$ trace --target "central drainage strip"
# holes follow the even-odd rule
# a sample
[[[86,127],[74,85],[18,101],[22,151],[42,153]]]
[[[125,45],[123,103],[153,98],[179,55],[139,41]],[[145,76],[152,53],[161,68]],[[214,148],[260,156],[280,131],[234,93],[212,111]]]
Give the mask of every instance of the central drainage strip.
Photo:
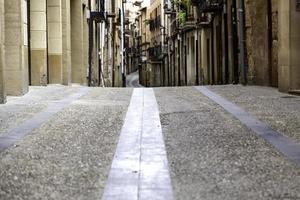
[[[168,164],[162,132],[158,108],[153,89],[134,89],[130,104],[121,133],[119,141],[106,185],[103,193],[102,200],[147,200],[152,199],[173,200],[173,195],[170,177],[168,168]]]

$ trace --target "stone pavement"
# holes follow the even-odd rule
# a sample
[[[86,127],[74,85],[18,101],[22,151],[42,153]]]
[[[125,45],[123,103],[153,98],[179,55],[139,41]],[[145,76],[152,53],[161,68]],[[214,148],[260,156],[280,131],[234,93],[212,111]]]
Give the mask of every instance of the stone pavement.
[[[126,76],[126,87],[130,87],[134,88],[135,86],[135,88],[139,87],[143,87],[143,86],[139,84],[139,72],[137,71],[135,72],[134,72]]]
[[[121,151],[126,159],[125,145],[129,144],[131,135],[141,139],[131,142],[136,150],[133,156],[137,156],[138,165],[127,165],[133,174],[121,176],[113,184],[130,183],[130,176],[135,177],[137,189],[136,199],[177,199],[181,200],[202,199],[300,199],[300,166],[294,161],[285,156],[280,149],[276,148],[268,141],[247,127],[239,120],[215,102],[193,87],[142,89],[69,87],[53,85],[48,87],[32,87],[29,93],[22,97],[9,97],[6,105],[0,105],[0,143],[30,121],[31,128],[10,146],[5,147],[0,153],[0,199],[101,199],[110,187],[112,171]],[[273,130],[287,138],[299,146],[300,108],[300,97],[279,93],[273,88],[233,86],[212,86],[207,88],[238,106]],[[158,187],[148,187],[146,196],[141,195],[143,180]],[[130,199],[127,190],[122,189],[121,195],[114,199]],[[157,188],[173,190],[173,195],[160,195],[163,190],[157,190]],[[142,94],[146,94],[141,102],[134,100],[138,90]],[[161,182],[163,177],[170,177],[171,181]],[[164,173],[160,173],[159,166],[165,166]],[[124,127],[129,127],[127,133],[124,137]],[[137,116],[137,118],[131,118],[127,116]],[[42,116],[43,121],[36,116]],[[148,123],[146,127],[141,124]],[[144,144],[147,149],[143,150]]]

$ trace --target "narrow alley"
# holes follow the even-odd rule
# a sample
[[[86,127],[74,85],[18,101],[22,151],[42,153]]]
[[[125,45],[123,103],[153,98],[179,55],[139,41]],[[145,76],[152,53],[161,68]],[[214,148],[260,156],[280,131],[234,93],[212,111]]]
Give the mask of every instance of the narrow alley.
[[[300,0],[0,0],[0,200],[300,200]]]
[[[300,97],[278,92],[273,88],[252,86],[246,87],[238,85],[176,88],[91,88],[79,86],[68,87],[57,85],[45,87],[30,87],[30,92],[22,97],[9,97],[7,104],[0,106],[0,199],[167,199],[300,199],[300,136]]]

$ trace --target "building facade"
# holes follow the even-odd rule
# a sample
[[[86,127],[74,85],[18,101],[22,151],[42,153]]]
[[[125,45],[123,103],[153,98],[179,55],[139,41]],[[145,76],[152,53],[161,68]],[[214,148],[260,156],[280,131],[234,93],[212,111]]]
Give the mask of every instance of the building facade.
[[[150,5],[146,10],[149,15],[145,21],[149,22],[149,45],[147,55],[143,60],[147,60],[147,67],[140,68],[140,82],[146,86],[175,86],[217,84],[245,84],[278,87],[280,91],[289,92],[298,92],[300,88],[299,79],[300,71],[299,53],[300,49],[299,42],[300,31],[296,24],[299,20],[300,10],[300,2],[296,0],[275,0],[259,1],[231,0],[152,0]]]
[[[99,10],[104,1],[88,0],[78,0],[74,1],[66,0],[12,0],[8,1],[1,1],[0,6],[0,15],[1,21],[0,38],[0,98],[1,102],[5,102],[5,95],[23,95],[28,91],[29,85],[42,86],[49,84],[58,84],[69,85],[73,83],[94,86],[98,86],[100,82],[99,59],[98,53],[99,43],[99,21],[101,17]]]

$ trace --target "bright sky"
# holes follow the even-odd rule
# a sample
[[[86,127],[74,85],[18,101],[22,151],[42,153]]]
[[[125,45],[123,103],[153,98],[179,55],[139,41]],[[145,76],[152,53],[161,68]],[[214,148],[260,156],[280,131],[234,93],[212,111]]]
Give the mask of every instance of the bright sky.
[[[149,6],[150,4],[150,0],[143,0],[143,6]]]

